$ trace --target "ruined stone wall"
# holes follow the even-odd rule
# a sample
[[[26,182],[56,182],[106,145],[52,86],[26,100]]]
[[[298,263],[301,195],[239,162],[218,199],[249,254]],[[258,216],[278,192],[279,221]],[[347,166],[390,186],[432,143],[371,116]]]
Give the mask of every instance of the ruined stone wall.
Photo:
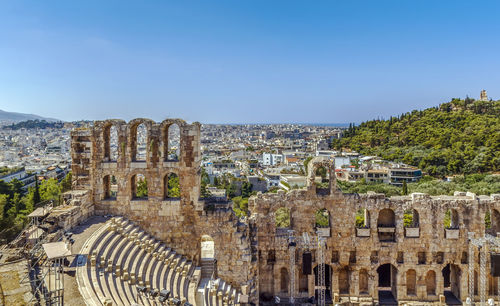
[[[253,288],[253,280],[256,273],[256,265],[251,263],[251,251],[249,241],[248,227],[238,221],[231,209],[210,211],[205,209],[204,201],[200,199],[200,123],[188,124],[180,119],[169,119],[159,123],[146,119],[136,119],[127,123],[119,120],[96,121],[89,131],[73,131],[72,136],[74,189],[87,189],[91,191],[96,214],[108,214],[124,216],[139,225],[146,231],[165,242],[168,246],[199,264],[201,240],[202,235],[209,235],[214,241],[218,276],[237,288]],[[180,155],[177,160],[167,160],[168,129],[171,124],[177,124],[180,131]],[[147,152],[145,161],[137,161],[135,157],[137,141],[136,135],[137,127],[143,123],[147,130]],[[174,172],[179,177],[181,197],[177,198],[165,198],[164,176]],[[148,197],[139,199],[133,197],[133,186],[132,177],[138,174],[145,175],[148,187]],[[109,152],[110,126],[115,126],[118,136],[118,152],[116,160],[112,160]],[[115,176],[117,183],[117,194],[114,198],[108,197],[106,179]]]
[[[344,194],[337,189],[331,162],[323,158],[315,158],[310,162],[308,182],[305,189],[258,195],[249,199],[250,216],[246,222],[237,219],[231,209],[208,210],[200,198],[200,123],[188,124],[181,120],[167,120],[157,123],[147,119],[136,119],[127,123],[120,120],[97,121],[89,130],[72,131],[73,189],[85,192],[79,198],[88,199],[93,205],[78,203],[87,210],[74,215],[106,214],[121,215],[133,221],[177,251],[198,262],[200,258],[201,237],[208,234],[214,241],[218,276],[248,294],[251,302],[259,302],[257,298],[276,295],[288,298],[290,261],[286,229],[275,229],[275,212],[282,207],[289,208],[291,217],[291,228],[297,238],[306,233],[316,238],[315,214],[320,208],[329,211],[329,227],[321,229],[326,240],[325,263],[333,270],[328,290],[335,300],[358,302],[378,300],[379,270],[385,263],[390,265],[392,274],[390,288],[395,298],[401,301],[437,301],[443,293],[445,285],[443,270],[450,268],[450,289],[456,297],[464,301],[468,295],[468,257],[473,256],[475,270],[479,272],[478,253],[469,254],[467,232],[474,232],[478,238],[487,230],[484,222],[485,214],[491,211],[492,233],[500,232],[500,195],[478,197],[472,194],[459,193],[454,196],[431,197],[424,194],[388,198],[380,194]],[[309,297],[315,294],[315,276],[302,274],[302,255],[306,248],[299,243],[296,251],[294,268],[296,277],[295,296]],[[175,161],[166,159],[167,128],[174,123],[180,127],[180,157]],[[137,126],[142,123],[147,127],[147,153],[145,162],[135,160]],[[181,197],[172,199],[164,197],[164,177],[170,173],[176,173],[180,179]],[[148,183],[148,199],[133,198],[132,177],[137,174],[144,175]],[[114,125],[118,132],[118,157],[112,161],[109,152],[109,129]],[[317,188],[314,175],[318,167],[327,167],[330,179],[328,188]],[[408,209],[417,210],[419,217],[418,227],[405,228],[403,224],[404,212]],[[361,208],[367,209],[369,217],[368,228],[356,229],[356,212]],[[105,180],[114,175],[118,185],[116,198],[106,197],[108,187]],[[454,229],[444,230],[445,212],[449,209],[453,211]],[[317,266],[318,256],[316,247],[312,246],[313,267]],[[380,240],[388,235],[395,239],[391,242]],[[394,224],[389,224],[392,212],[394,216]],[[377,223],[386,223],[384,227]]]
[[[300,244],[302,233],[307,233],[312,237],[316,236],[315,211],[325,208],[329,211],[330,226],[326,231],[325,263],[332,267],[331,296],[339,297],[343,301],[359,302],[378,299],[378,268],[384,264],[391,264],[395,269],[393,294],[397,300],[437,301],[444,290],[443,269],[451,263],[454,284],[450,286],[456,297],[464,301],[468,295],[467,261],[468,251],[467,232],[475,232],[477,237],[485,235],[485,214],[489,211],[500,210],[500,195],[478,197],[472,194],[459,193],[455,196],[441,196],[433,197],[423,194],[387,198],[382,194],[343,194],[335,187],[335,181],[330,181],[330,191],[316,190],[314,182],[314,168],[327,165],[321,157],[311,160],[308,188],[300,190],[293,190],[287,193],[263,194],[250,198],[249,203],[252,223],[257,224],[253,234],[258,242],[258,284],[261,297],[276,295],[285,297],[289,296],[287,285],[281,283],[288,280],[281,271],[290,269],[287,233],[282,229],[277,229],[275,223],[275,213],[281,206],[290,209],[291,223],[290,229],[298,239],[295,268],[296,277],[295,296],[314,296],[315,282],[314,275],[302,276],[302,255],[305,250]],[[360,237],[355,224],[356,213],[362,207],[369,212],[369,227],[363,231],[369,237]],[[416,229],[403,228],[403,216],[406,209],[414,209],[418,211],[420,223]],[[377,225],[379,214],[384,209],[391,209],[395,215],[395,226],[383,228]],[[454,209],[458,217],[458,228],[446,233],[443,223],[447,209]],[[395,242],[380,242],[378,231],[394,231]],[[416,273],[414,294],[412,281],[407,281],[407,273],[410,269],[409,275]],[[500,228],[500,219],[492,217],[492,229]],[[312,249],[313,267],[317,266],[317,250]],[[432,276],[434,272],[436,289],[432,292]],[[475,257],[475,269],[479,272],[477,251]],[[362,270],[367,271],[368,277],[359,277]]]

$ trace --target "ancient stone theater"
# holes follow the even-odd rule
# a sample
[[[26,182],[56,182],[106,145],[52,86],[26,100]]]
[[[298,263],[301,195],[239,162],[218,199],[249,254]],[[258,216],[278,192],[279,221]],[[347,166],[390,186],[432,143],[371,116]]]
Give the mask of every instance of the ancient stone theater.
[[[244,218],[236,217],[230,205],[221,205],[201,197],[201,179],[200,124],[171,118],[159,123],[146,119],[137,119],[127,122],[119,120],[96,121],[90,128],[76,129],[71,133],[73,190],[64,194],[64,203],[41,214],[39,219],[52,225],[51,230],[72,237],[72,255],[76,258],[74,284],[64,284],[64,294],[69,295],[72,287],[87,305],[238,305],[300,304],[383,305],[464,304],[473,300],[484,303],[491,299],[498,302],[500,269],[496,255],[500,245],[495,237],[500,230],[500,195],[480,196],[471,193],[455,192],[454,196],[430,196],[426,194],[415,194],[387,198],[382,194],[345,194],[336,186],[334,165],[328,158],[316,157],[309,162],[307,187],[284,192],[258,194],[249,199],[249,216]],[[169,129],[174,125],[178,126],[179,139],[178,154],[169,154]],[[138,125],[145,127],[146,156],[138,156]],[[316,169],[324,167],[329,174],[328,184],[318,184],[315,178]],[[117,151],[111,153],[110,132],[117,133]],[[140,191],[136,182],[142,179],[147,181],[147,193]],[[178,178],[178,188],[174,191],[170,185],[171,177]]]

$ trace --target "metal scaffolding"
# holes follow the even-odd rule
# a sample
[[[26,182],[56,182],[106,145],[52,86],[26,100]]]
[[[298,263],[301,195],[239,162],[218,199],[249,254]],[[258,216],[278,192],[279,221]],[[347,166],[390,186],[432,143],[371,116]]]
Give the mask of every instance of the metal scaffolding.
[[[500,251],[500,239],[489,234],[485,234],[484,237],[475,238],[475,232],[468,232],[469,250],[468,271],[469,289],[469,293],[466,304],[470,305],[474,305],[474,290],[475,292],[474,283],[474,262],[475,256],[474,251],[476,246],[479,258],[479,279],[478,290],[480,301],[480,305],[486,305],[487,274],[486,269],[487,255],[490,254],[490,250],[498,252]],[[500,300],[500,279],[498,279],[498,286],[499,302]]]
[[[318,305],[325,305],[326,301],[326,296],[325,289],[326,291],[325,276],[325,261],[324,256],[325,238],[318,235],[312,239],[307,232],[302,233],[302,239],[296,239],[294,230],[288,230],[287,245],[289,254],[290,276],[289,300],[291,304],[295,303],[296,290],[297,286],[296,267],[296,249],[302,249],[308,251],[315,248],[318,252],[317,264],[318,273],[317,277],[318,283],[316,287],[318,290]]]
[[[325,305],[326,301],[326,295],[325,290],[326,292],[325,273],[325,268],[324,251],[325,239],[322,237],[318,236],[318,248],[317,246],[318,252],[318,285],[319,289],[318,296],[318,305],[322,306]]]
[[[295,291],[296,285],[295,260],[296,244],[293,230],[289,230],[289,241],[288,243],[290,267],[290,290],[289,288],[290,296],[290,304],[294,304]]]

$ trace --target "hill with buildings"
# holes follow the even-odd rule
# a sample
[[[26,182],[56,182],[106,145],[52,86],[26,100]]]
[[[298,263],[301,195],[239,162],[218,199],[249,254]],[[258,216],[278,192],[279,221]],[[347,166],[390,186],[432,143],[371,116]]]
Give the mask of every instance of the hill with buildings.
[[[392,161],[400,161],[420,168],[429,174],[438,177],[457,174],[482,173],[500,171],[500,100],[496,101],[484,99],[478,100],[466,99],[454,99],[441,105],[423,110],[414,110],[386,120],[373,120],[362,123],[358,126],[352,125],[345,131],[343,139],[333,139],[333,147],[339,150],[353,150],[366,155],[377,155],[384,159]]]
[[[9,112],[1,110],[0,111],[0,124],[8,124],[15,123],[23,121],[32,120],[44,120],[48,122],[52,122],[61,121],[61,120],[51,118],[47,118],[40,116],[32,114],[21,113],[13,112]]]
[[[41,120],[35,119],[37,120],[32,120],[24,121],[16,123],[12,123],[11,125],[6,125],[2,128],[10,130],[29,129],[44,129],[53,128],[57,129],[58,128],[60,129],[64,127],[64,123],[60,121],[56,122],[49,122],[45,120]]]

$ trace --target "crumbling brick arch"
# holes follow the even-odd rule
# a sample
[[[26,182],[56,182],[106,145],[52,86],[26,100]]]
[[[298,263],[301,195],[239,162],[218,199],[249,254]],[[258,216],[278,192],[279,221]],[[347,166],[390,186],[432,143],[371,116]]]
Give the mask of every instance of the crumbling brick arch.
[[[182,187],[179,172],[177,169],[172,169],[162,174],[163,180],[162,178],[163,200],[181,200],[181,195]]]
[[[394,227],[396,224],[396,220],[394,211],[390,208],[385,208],[381,210],[380,210],[378,214],[377,225],[380,227]]]
[[[317,228],[329,228],[330,226],[331,220],[331,216],[329,210],[326,208],[322,208],[315,211],[315,218],[314,227]]]
[[[450,207],[445,210],[443,217],[443,224],[445,228],[450,229],[459,229],[460,222],[460,218],[459,213],[457,208],[453,207]]]
[[[370,210],[366,207],[359,207],[357,211],[356,210],[355,220],[355,224],[357,228],[370,228],[371,221],[370,216]]]
[[[186,124],[185,120],[177,119],[166,119],[160,124],[161,136],[160,144],[161,148],[161,156],[163,161],[174,162],[179,161],[182,155],[181,149],[183,144],[182,132]],[[176,125],[179,130],[179,144],[178,151],[175,157],[171,154],[172,149],[169,144],[170,140],[171,129],[175,128]]]
[[[333,193],[336,186],[335,168],[334,163],[331,159],[324,157],[319,156],[311,159],[307,167],[307,171],[308,175],[307,180],[307,187],[309,191],[314,193],[318,195],[329,195]],[[316,171],[321,168],[325,168],[328,176],[328,188],[321,188],[316,182]]]
[[[128,160],[131,162],[137,162],[137,132],[139,125],[144,124],[146,129],[146,162],[150,160],[153,156],[155,152],[155,141],[152,136],[153,126],[155,126],[155,122],[153,120],[142,118],[132,119],[128,124],[127,128],[128,142],[128,148],[129,156]]]
[[[102,153],[102,160],[105,162],[117,162],[124,153],[121,149],[122,146],[120,142],[120,134],[122,126],[126,124],[125,121],[118,119],[111,119],[103,121],[98,121],[95,126],[97,131],[100,131],[98,137],[102,139],[102,147],[100,148]],[[116,146],[113,146],[112,142],[116,142]]]
[[[116,200],[116,191],[112,191],[113,178],[116,182],[116,178],[111,174],[107,174],[103,176],[102,180],[102,184],[104,191],[102,197],[103,200]]]
[[[396,242],[396,216],[394,210],[390,208],[383,208],[378,213],[377,224],[379,241],[386,242]]]
[[[129,176],[128,181],[130,193],[130,199],[135,200],[148,200],[149,196],[151,193],[150,187],[151,183],[151,178],[144,172],[138,170],[136,171],[132,171],[132,172]],[[138,188],[137,184],[138,180],[142,177],[145,180],[146,184],[147,191],[147,195],[145,197],[138,194]]]
[[[417,209],[413,208],[411,208],[405,210],[403,216],[403,226],[406,228],[415,228],[419,227],[420,221],[420,216]]]
[[[489,213],[489,228],[487,224],[485,224],[486,232],[487,233],[491,235],[496,237],[498,235],[496,234],[500,232],[500,214],[498,210],[494,208],[490,208]]]

